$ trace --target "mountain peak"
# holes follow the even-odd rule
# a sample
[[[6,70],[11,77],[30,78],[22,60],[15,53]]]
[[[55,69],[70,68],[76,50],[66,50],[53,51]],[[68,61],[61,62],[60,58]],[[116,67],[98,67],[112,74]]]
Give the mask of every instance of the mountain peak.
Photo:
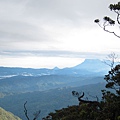
[[[97,62],[101,62],[101,60],[99,59],[85,59],[84,62],[91,62],[96,61]]]
[[[59,68],[57,67],[52,68],[55,70],[59,70]]]
[[[87,64],[88,65],[90,65],[95,64],[93,65],[100,63],[104,64],[103,63],[101,60],[97,59],[85,59],[82,63],[74,67],[76,67],[83,66]]]
[[[108,66],[101,61],[102,60],[96,59],[85,59],[84,62],[83,62],[80,64],[74,67],[76,69],[85,69],[91,71],[102,71],[103,70],[108,71],[109,66]]]

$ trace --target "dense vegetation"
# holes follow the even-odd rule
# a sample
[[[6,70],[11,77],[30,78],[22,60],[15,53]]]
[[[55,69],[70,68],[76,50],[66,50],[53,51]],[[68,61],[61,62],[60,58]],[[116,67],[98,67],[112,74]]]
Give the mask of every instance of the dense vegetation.
[[[99,102],[98,100],[94,101],[86,100],[82,99],[83,96],[79,96],[79,93],[75,94],[78,95],[78,100],[80,97],[80,101],[79,105],[75,106],[70,106],[67,108],[63,108],[59,110],[56,110],[55,113],[51,113],[48,115],[52,116],[53,119],[51,120],[61,120],[59,119],[66,120],[74,120],[72,119],[79,120],[120,120],[120,86],[120,65],[116,65],[113,69],[112,67],[111,69],[107,75],[105,77],[106,82],[107,80],[106,88],[110,88],[114,90],[115,91],[102,90],[102,100]]]

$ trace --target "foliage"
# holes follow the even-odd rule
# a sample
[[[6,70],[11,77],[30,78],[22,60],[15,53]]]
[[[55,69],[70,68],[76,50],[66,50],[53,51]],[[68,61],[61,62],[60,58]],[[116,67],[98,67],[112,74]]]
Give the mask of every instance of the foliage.
[[[107,73],[109,74],[105,75],[105,79],[107,83],[106,84],[106,88],[114,89],[116,91],[112,92],[104,90],[102,90],[102,93],[103,95],[101,104],[102,106],[101,116],[105,119],[107,118],[107,119],[109,118],[111,120],[119,120],[120,118],[120,111],[119,113],[120,109],[120,64],[119,64],[114,67],[113,68],[115,58],[114,53],[112,57],[113,59],[112,58],[111,70]],[[109,33],[111,33],[115,35],[116,37],[120,38],[120,36],[113,31],[111,31],[105,28],[108,26],[114,26],[116,23],[119,27],[120,23],[120,2],[116,3],[118,4],[111,4],[109,5],[109,9],[115,13],[117,15],[116,20],[114,20],[107,16],[106,16],[102,19],[104,20],[103,25],[100,24],[100,20],[98,19],[97,18],[94,22],[98,24],[102,29],[103,27],[103,30]]]
[[[91,120],[95,120],[95,116],[97,116],[97,111],[95,112],[94,113],[92,109],[95,108],[95,110],[98,109],[94,106],[89,107],[90,104],[83,104],[80,106],[75,105],[77,106],[73,105],[75,106],[70,106],[67,108],[63,108],[60,110],[56,110],[56,113],[52,113],[48,114],[51,115],[53,120],[58,120],[56,119],[61,120],[59,119],[66,120],[74,120],[72,119],[77,120],[87,120],[87,119]]]
[[[120,24],[120,2],[116,3],[118,4],[111,4],[109,5],[109,9],[115,13],[116,15],[116,20],[114,20],[110,17],[107,16],[103,17],[103,22],[104,23],[100,24],[100,20],[99,19],[95,19],[94,22],[98,24],[103,30],[109,33],[111,33],[115,35],[116,37],[120,38],[120,35],[119,35],[115,32],[107,29],[107,27],[117,25],[119,26]]]
[[[63,108],[59,110],[55,110],[55,112],[48,115],[52,116],[52,120],[74,120],[72,119],[79,120],[119,120],[120,118],[120,94],[119,89],[116,89],[116,85],[118,87],[120,87],[119,81],[120,77],[120,66],[119,64],[114,67],[108,72],[108,75],[105,75],[105,80],[107,81],[106,86],[106,88],[115,88],[114,91],[102,90],[102,99],[99,103],[98,100],[94,101],[89,100],[85,100],[84,95],[84,91],[82,95],[81,95],[77,92],[76,91],[72,91],[72,94],[77,97],[78,97],[79,103],[80,101],[79,105],[73,106],[68,106],[68,108]]]
[[[101,103],[102,106],[103,104],[102,109],[101,114],[100,114],[102,118],[104,118],[108,119],[109,118],[111,120],[117,120],[120,114],[120,96],[113,93],[109,91],[104,90],[102,91],[103,95]]]
[[[106,88],[110,88],[115,90],[116,94],[120,95],[120,64],[116,65],[113,69],[112,67],[111,69],[107,75],[105,75],[105,80],[107,81]]]

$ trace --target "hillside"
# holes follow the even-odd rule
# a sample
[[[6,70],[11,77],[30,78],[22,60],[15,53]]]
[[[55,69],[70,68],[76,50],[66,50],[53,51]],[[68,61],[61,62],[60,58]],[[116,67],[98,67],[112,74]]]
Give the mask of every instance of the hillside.
[[[103,82],[104,76],[107,72],[108,66],[105,65],[101,60],[93,59],[87,59],[82,63],[76,66],[70,68],[66,68],[60,69],[59,68],[49,69],[46,68],[42,69],[22,68],[14,68],[4,67],[0,67],[0,99],[8,94],[10,94],[23,93],[37,91],[43,91],[57,88],[66,87],[74,87],[92,84]]]
[[[67,87],[61,88],[53,89],[46,91],[38,91],[25,93],[12,95],[8,96],[3,97],[5,98],[0,99],[0,106],[13,113],[18,116],[24,120],[26,119],[25,115],[24,114],[23,103],[24,105],[25,101],[29,101],[27,103],[27,107],[29,114],[30,118],[33,118],[33,113],[39,110],[41,110],[40,118],[39,119],[49,114],[47,113],[54,112],[56,110],[61,109],[61,108],[73,105],[78,105],[79,103],[76,97],[72,96],[72,91],[74,90],[80,92],[84,91],[85,93],[85,97],[88,97],[90,101],[92,99],[97,100],[89,96],[89,94],[94,96],[98,96],[100,99],[98,100],[101,100],[101,89],[104,89],[105,83],[96,83],[98,84],[94,84],[77,87],[73,87],[65,88]],[[11,101],[11,104],[9,104],[9,101]]]
[[[61,69],[57,68],[51,69],[44,68],[44,69],[20,68],[18,68],[0,67],[0,107],[4,108],[5,110],[9,111],[18,116],[24,120],[26,119],[23,106],[26,100],[27,101],[27,107],[29,111],[29,114],[30,118],[33,118],[33,113],[37,111],[37,110],[41,110],[40,119],[45,116],[49,113],[61,108],[73,105],[78,105],[78,100],[72,96],[71,91],[75,90],[79,92],[83,92],[84,91],[87,98],[92,99],[88,94],[97,96],[101,99],[101,89],[104,89],[105,84],[104,77],[104,76],[108,71],[105,64],[104,64],[99,60],[88,60],[90,59],[86,60],[82,63],[76,66],[69,68],[65,68]]]
[[[0,120],[22,120],[20,118],[14,115],[10,112],[6,111],[2,108],[0,106]]]

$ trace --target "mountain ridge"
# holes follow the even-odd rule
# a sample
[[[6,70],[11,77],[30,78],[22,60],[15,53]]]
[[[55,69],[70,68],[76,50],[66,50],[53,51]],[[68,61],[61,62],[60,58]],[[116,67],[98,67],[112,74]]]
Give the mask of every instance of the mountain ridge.
[[[105,71],[109,69],[110,67],[104,63],[104,61],[97,59],[85,59],[84,62],[83,62],[80,64],[79,64],[72,68],[79,69],[88,69],[90,71],[94,71],[99,72],[97,71],[101,72],[99,71]]]
[[[98,70],[99,69],[104,68],[98,65],[103,64],[100,60],[87,60],[77,66],[69,68],[65,68],[61,69],[57,68],[51,69],[37,69],[17,68],[0,68],[0,91],[2,92],[6,92],[8,91],[12,93],[13,94],[17,92],[21,93],[25,92],[38,91],[43,91],[51,89],[59,88],[63,87],[67,87],[72,86],[70,87],[76,86],[80,86],[89,84],[93,83],[97,83],[103,81],[104,77],[103,77],[108,70],[104,71],[102,71]],[[93,69],[97,69],[97,72],[96,70],[95,70]],[[1,96],[3,96],[2,93]]]
[[[0,92],[1,97],[0,102],[1,107],[2,107],[9,111],[9,110],[16,115],[20,117],[25,119],[25,115],[23,113],[23,105],[26,100],[30,101],[28,105],[34,104],[33,105],[30,110],[31,110],[30,113],[33,113],[33,110],[37,110],[38,108],[43,110],[43,114],[46,111],[48,114],[47,108],[49,105],[50,111],[52,111],[55,109],[59,109],[57,108],[62,106],[61,105],[65,106],[65,100],[66,102],[66,106],[69,105],[67,101],[75,99],[71,97],[71,91],[76,89],[76,87],[81,87],[80,92],[83,91],[89,92],[90,90],[96,92],[95,94],[99,92],[94,90],[97,89],[101,90],[100,85],[104,86],[105,80],[104,82],[104,78],[105,72],[108,72],[108,70],[104,71],[103,69],[101,72],[101,68],[103,68],[101,60],[97,60],[87,59],[82,63],[78,65],[73,67],[60,69],[61,68],[56,67],[52,69],[42,68],[41,69],[23,68],[0,67]],[[21,111],[22,112],[18,113],[18,104]],[[91,84],[96,84],[94,85],[95,89]],[[9,105],[9,101],[11,101],[10,107]],[[47,107],[44,108],[42,107],[46,105]],[[16,105],[15,109],[14,105]],[[44,95],[44,100],[43,98]],[[40,100],[37,99],[39,98]],[[77,99],[76,100],[78,103]]]
[[[56,67],[52,69],[44,68],[36,69],[32,68],[28,68],[12,67],[0,67],[0,79],[3,76],[9,77],[9,75],[14,76],[14,75],[17,76],[15,75],[31,76],[36,76],[49,75],[53,74],[64,75],[68,74],[68,75],[72,74],[70,75],[84,75],[84,73],[87,74],[92,74],[93,72],[95,73],[100,72],[103,74],[107,73],[105,72],[108,71],[110,67],[103,63],[101,60],[97,59],[86,59],[85,61],[80,64],[77,65],[73,67],[68,68],[68,67],[63,68],[61,69],[57,67]]]

